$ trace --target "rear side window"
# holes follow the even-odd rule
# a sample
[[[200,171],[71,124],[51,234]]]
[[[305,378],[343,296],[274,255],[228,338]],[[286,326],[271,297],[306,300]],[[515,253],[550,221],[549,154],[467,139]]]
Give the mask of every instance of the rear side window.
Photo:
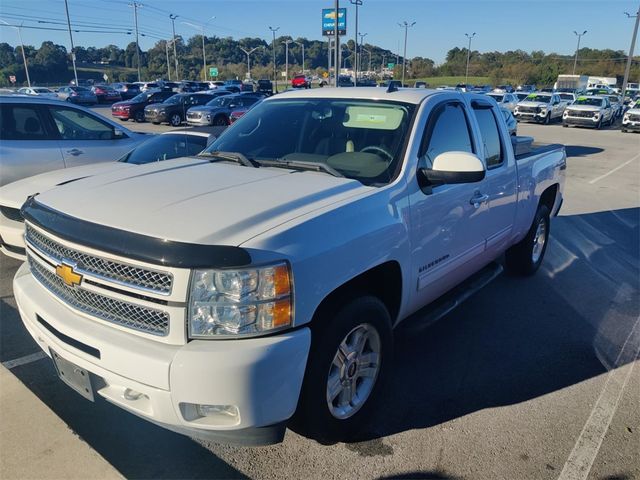
[[[503,163],[503,150],[497,123],[492,108],[479,106],[474,106],[474,109],[481,133],[484,146],[485,162],[488,169],[499,166]]]
[[[45,140],[50,139],[41,112],[37,107],[28,105],[16,105],[6,104],[0,106],[0,139],[7,140]]]
[[[458,103],[447,103],[436,108],[429,122],[421,150],[420,157],[425,156],[430,166],[438,155],[444,152],[453,151],[460,151],[474,153],[473,143],[466,115],[463,106]]]
[[[60,134],[60,138],[64,140],[109,140],[113,139],[113,128],[109,125],[102,122],[83,111],[61,107],[49,107],[55,124]]]

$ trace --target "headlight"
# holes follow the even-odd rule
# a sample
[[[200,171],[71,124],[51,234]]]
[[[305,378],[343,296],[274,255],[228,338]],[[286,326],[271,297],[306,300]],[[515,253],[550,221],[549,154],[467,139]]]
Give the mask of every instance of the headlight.
[[[623,120],[628,121],[630,117],[629,114],[625,114],[623,118]]]
[[[570,113],[570,111],[569,110],[565,110],[563,113],[563,117],[568,117]]]
[[[292,316],[291,274],[288,264],[281,262],[276,264],[245,269],[227,270],[197,269],[192,275],[189,303],[189,337],[194,338],[207,338],[243,336],[254,336],[282,329],[292,325]]]
[[[541,114],[546,114],[547,111],[546,107],[541,107],[540,106],[539,111]]]

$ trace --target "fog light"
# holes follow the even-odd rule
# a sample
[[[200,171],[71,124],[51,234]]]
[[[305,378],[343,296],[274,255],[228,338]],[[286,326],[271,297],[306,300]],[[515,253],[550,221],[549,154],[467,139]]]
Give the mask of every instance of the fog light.
[[[127,400],[131,401],[135,401],[139,399],[144,397],[148,398],[145,394],[141,393],[129,388],[126,388],[123,394],[123,397]]]
[[[238,410],[236,406],[232,405],[196,405],[196,411],[199,416],[206,417],[226,416],[229,417],[234,418],[238,416]]]
[[[184,419],[187,421],[206,425],[217,426],[233,426],[240,424],[240,415],[238,407],[234,405],[217,405],[203,404],[181,403],[179,405]]]

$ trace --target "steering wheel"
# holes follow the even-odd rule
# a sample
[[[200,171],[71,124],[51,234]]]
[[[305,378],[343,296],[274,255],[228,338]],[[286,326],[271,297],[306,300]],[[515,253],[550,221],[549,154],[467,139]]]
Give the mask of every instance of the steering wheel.
[[[378,154],[382,154],[383,158],[384,156],[390,163],[393,159],[393,155],[385,149],[379,146],[371,145],[372,146],[367,146],[361,149],[360,152],[365,152],[369,151]]]

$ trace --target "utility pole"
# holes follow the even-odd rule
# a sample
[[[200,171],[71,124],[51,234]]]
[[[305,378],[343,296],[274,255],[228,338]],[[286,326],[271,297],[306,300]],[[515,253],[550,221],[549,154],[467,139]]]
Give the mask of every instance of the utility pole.
[[[362,53],[364,42],[363,44],[364,37],[368,35],[368,33],[359,33],[360,41],[360,45],[359,52],[360,50],[359,58],[357,52],[356,55],[358,58],[357,63],[361,66],[362,64]],[[357,51],[358,52],[357,44],[356,46],[356,53]]]
[[[625,12],[628,18],[635,18],[635,24],[632,37],[631,44],[627,61],[624,74],[622,89],[622,101],[624,102],[630,71],[635,45],[638,29],[640,22],[640,7],[634,16],[629,14],[630,13]]]
[[[465,84],[466,86],[468,83],[469,64],[470,60],[471,44],[472,38],[476,35],[475,31],[474,33],[470,35],[466,33],[465,34],[465,35],[468,39],[467,63],[466,65]]]
[[[579,33],[575,31],[573,32],[578,38],[577,46],[575,56],[572,74],[575,75],[576,68],[577,64],[578,54],[580,46],[580,43],[581,37],[587,33],[586,29],[583,33],[579,34]]]
[[[24,49],[24,45],[21,34],[21,28],[22,24],[18,27],[14,27],[10,24],[4,20],[0,19],[0,22],[4,23],[4,24],[13,27],[11,28],[16,28],[21,46],[22,55],[24,64],[27,82],[29,87],[31,87],[30,78],[29,74],[27,61],[26,56]]]
[[[305,67],[305,46],[303,42],[293,42],[302,47],[302,72],[304,75]]]
[[[141,81],[140,62],[139,34],[138,29],[137,9],[143,5],[133,0],[133,3],[128,5],[133,8],[134,12],[134,20],[136,36],[136,48],[137,68],[137,72],[138,82]]]
[[[179,66],[177,52],[176,44],[175,27],[175,19],[179,17],[178,16],[174,14],[170,14],[169,17],[170,18],[172,23],[172,27],[173,37],[172,37],[174,53],[175,70],[176,76],[176,81],[179,81],[179,71],[178,73]]]
[[[171,81],[170,67],[169,60],[169,44],[173,42],[173,40],[166,40],[165,43],[166,59],[167,69],[167,73],[168,75],[166,80]]]
[[[250,50],[247,50],[241,47],[239,47],[247,56],[247,78],[251,79],[250,64],[250,54],[262,47],[256,47]]]
[[[289,63],[288,56],[289,44],[294,42],[290,39],[286,39],[288,40],[281,42],[286,45],[285,46],[285,74],[286,82],[288,82],[289,78],[288,71]]]
[[[367,49],[364,49],[363,47],[363,51],[367,53],[368,53],[369,57],[369,65],[368,72],[371,72],[372,70],[372,51]]]
[[[70,37],[71,49],[71,55],[74,74],[75,80],[75,85],[78,86],[78,79],[76,65],[76,59],[74,49],[73,37],[72,34],[67,0],[65,0],[65,6],[67,21],[68,29]]]
[[[386,64],[385,62],[386,58],[386,54],[383,54],[382,57],[382,61],[380,73],[382,74],[384,68]]]
[[[335,0],[335,10],[334,39],[335,51],[334,66],[335,74],[334,83],[335,87],[338,87],[338,79],[340,67],[340,53],[339,28],[339,0]]]
[[[404,21],[403,23],[399,23],[399,26],[405,29],[404,44],[403,64],[402,77],[402,84],[404,87],[406,68],[406,60],[407,46],[408,28],[413,27],[416,23],[415,21],[411,23]]]
[[[357,86],[358,72],[358,68],[359,64],[358,59],[358,6],[362,6],[363,2],[362,0],[349,0],[351,4],[355,5],[355,30],[354,41],[355,55],[355,59],[353,67],[354,73],[354,85]]]
[[[276,32],[281,28],[279,27],[273,27],[269,26],[269,28],[273,35],[272,45],[273,65],[273,73],[274,83],[275,93],[278,93],[277,84],[277,78],[276,61],[275,44]]]

